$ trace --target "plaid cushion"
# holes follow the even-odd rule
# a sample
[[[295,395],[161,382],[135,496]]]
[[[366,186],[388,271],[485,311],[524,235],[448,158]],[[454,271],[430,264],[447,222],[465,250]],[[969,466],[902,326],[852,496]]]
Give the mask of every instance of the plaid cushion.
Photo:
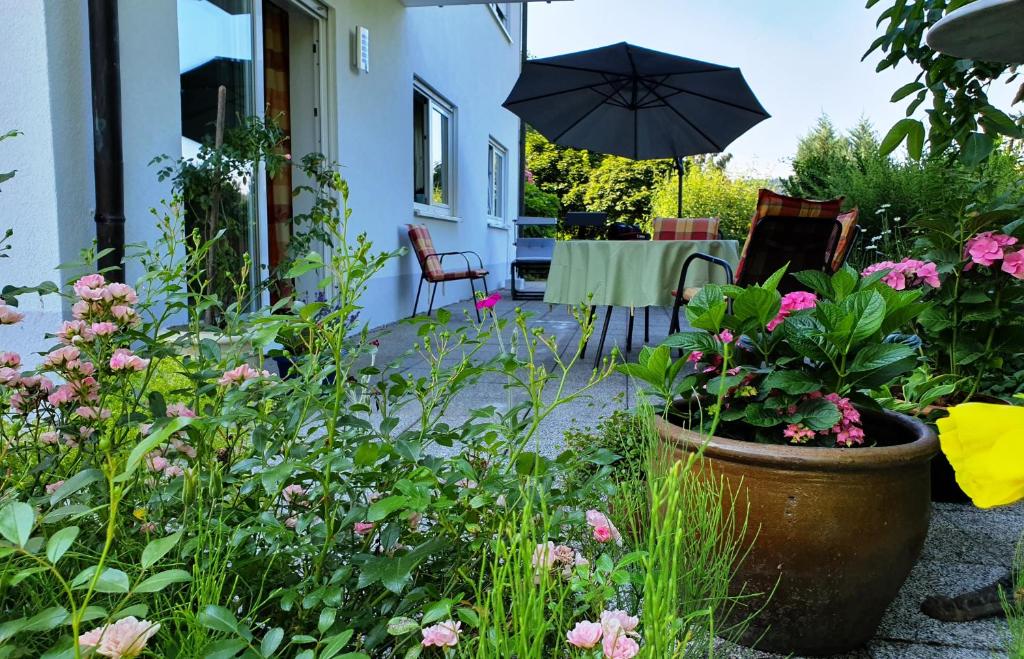
[[[419,263],[424,274],[429,281],[439,281],[444,277],[444,272],[436,253],[428,228],[424,225],[417,225],[409,224],[408,229],[408,234]]]
[[[850,249],[854,231],[857,225],[859,209],[855,208],[850,211],[839,215],[837,219],[842,226],[842,230],[836,250],[831,262],[833,270],[837,270],[842,264],[846,258],[848,250]]]
[[[653,240],[714,240],[718,238],[719,224],[719,218],[656,218],[653,222]]]
[[[843,197],[825,201],[810,200],[779,194],[767,189],[760,189],[758,197],[758,201],[746,242],[745,242],[735,274],[736,280],[740,280],[751,237],[758,222],[765,217],[810,217],[836,219],[840,214]]]

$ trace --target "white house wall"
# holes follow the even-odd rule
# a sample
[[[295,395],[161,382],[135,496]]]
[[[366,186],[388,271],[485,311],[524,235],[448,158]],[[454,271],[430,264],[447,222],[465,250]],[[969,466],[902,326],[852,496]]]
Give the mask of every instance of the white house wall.
[[[405,8],[398,0],[328,0],[330,43],[321,45],[335,72],[322,111],[334,144],[324,144],[342,165],[351,188],[354,230],[366,232],[379,251],[407,247],[406,223],[427,223],[439,251],[474,249],[483,256],[492,288],[507,282],[512,235],[510,230],[490,228],[486,220],[488,139],[494,137],[508,149],[506,215],[511,225],[518,197],[518,119],[499,106],[519,72],[520,7],[512,9],[512,38],[507,38],[486,6]],[[10,226],[16,230],[12,258],[0,260],[0,285],[68,280],[70,273],[59,271],[57,265],[74,260],[95,238],[88,32],[85,0],[0,2],[0,34],[8,60],[0,70],[0,131],[18,129],[25,135],[0,143],[0,170],[18,169],[18,175],[0,189],[0,232]],[[126,243],[152,242],[158,237],[152,211],[170,197],[169,182],[159,182],[151,158],[163,154],[178,156],[181,149],[176,0],[119,0],[126,232]],[[456,174],[455,198],[459,223],[413,216],[412,101],[414,78],[423,80],[457,107]],[[410,314],[420,270],[411,253],[388,266],[372,283],[362,320],[374,326],[394,321]],[[0,328],[0,350],[20,350],[32,365],[31,353],[47,346],[42,333],[54,331],[69,312],[56,296],[45,300],[24,297],[21,301],[28,318],[22,325]],[[370,28],[371,73],[356,75],[351,65],[350,36],[356,25]],[[437,305],[469,298],[468,283],[461,281],[438,286]],[[141,272],[130,262],[126,280],[134,282]]]
[[[406,225],[413,222],[427,224],[438,251],[474,250],[480,253],[491,274],[489,281],[492,288],[507,282],[512,231],[489,227],[486,219],[488,138],[493,136],[508,149],[506,213],[510,225],[518,209],[518,119],[500,106],[519,74],[520,8],[513,8],[512,40],[506,37],[487,6],[405,8],[398,0],[338,0],[332,2],[337,76],[338,158],[351,188],[350,204],[356,229],[366,232],[379,250],[407,246]],[[456,107],[456,222],[413,216],[413,80],[419,78]],[[372,282],[363,319],[375,326],[410,315],[421,272],[413,253],[391,264]],[[370,30],[370,73],[357,75],[351,67],[350,38],[356,25]],[[439,285],[435,306],[469,298],[470,289],[466,280]]]

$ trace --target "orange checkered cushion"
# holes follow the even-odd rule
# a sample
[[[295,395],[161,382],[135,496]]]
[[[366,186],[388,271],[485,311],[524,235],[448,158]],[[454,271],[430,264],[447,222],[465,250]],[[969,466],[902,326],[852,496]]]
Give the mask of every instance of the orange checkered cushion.
[[[719,218],[656,218],[653,222],[653,240],[714,240],[718,238],[719,224]]]
[[[411,225],[407,225],[409,238],[425,276],[430,281],[441,281],[445,275],[431,238],[428,228],[424,225]]]
[[[740,281],[741,276],[750,241],[758,222],[764,217],[807,217],[835,219],[840,215],[843,197],[823,201],[811,200],[783,195],[767,189],[760,189],[758,197],[758,201],[746,242],[745,242],[735,274],[736,280]]]
[[[859,209],[855,208],[848,212],[841,214],[836,218],[842,226],[842,230],[836,250],[831,262],[833,270],[837,270],[842,264],[846,257],[847,252],[851,246],[851,241],[853,237],[854,231],[857,225]]]

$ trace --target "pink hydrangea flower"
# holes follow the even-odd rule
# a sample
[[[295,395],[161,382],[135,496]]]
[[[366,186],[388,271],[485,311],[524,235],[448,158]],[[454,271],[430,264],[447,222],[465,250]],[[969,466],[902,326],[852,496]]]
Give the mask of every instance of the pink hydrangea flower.
[[[693,351],[688,355],[687,360],[689,363],[694,364],[700,362],[703,357],[703,351]]]
[[[718,334],[717,338],[724,344],[728,344],[732,343],[735,337],[729,329],[725,329]]]
[[[799,444],[806,444],[816,436],[815,431],[801,424],[789,424],[783,431],[784,436],[792,443]]]
[[[889,261],[883,261],[869,266],[862,271],[862,276],[867,276],[879,272],[885,273],[881,281],[895,290],[903,290],[924,285],[934,288],[940,288],[941,284],[938,275],[937,266],[933,263],[908,258],[896,263]]]
[[[966,252],[973,263],[984,266],[989,266],[1004,258],[1004,248],[1017,244],[1017,238],[989,231],[981,233],[968,241],[966,247]]]
[[[570,644],[578,648],[585,649],[591,649],[597,646],[600,641],[603,631],[602,624],[594,622],[583,621],[577,623],[574,628],[567,633],[567,639]]]
[[[142,371],[149,365],[150,360],[141,358],[134,354],[131,350],[123,348],[118,348],[114,353],[110,359],[109,365],[111,370],[116,372],[125,371]]]
[[[1001,267],[1002,271],[1017,279],[1024,280],[1024,249],[1019,251],[1005,254]]]
[[[842,416],[839,422],[830,430],[836,437],[836,443],[840,446],[850,447],[864,444],[864,432],[860,425],[861,421],[860,413],[854,406],[849,399],[840,397],[838,394],[832,393],[825,396],[826,399],[834,403],[838,408]]]
[[[801,291],[797,291],[786,294],[782,297],[780,310],[776,317],[769,322],[766,327],[769,332],[773,331],[794,311],[815,308],[817,301],[817,296],[812,293]]]
[[[422,646],[427,647],[433,646],[438,647],[455,647],[458,643],[461,630],[461,622],[456,622],[450,619],[440,623],[423,629],[421,633],[423,638],[421,642]]]
[[[493,309],[501,298],[500,293],[494,293],[487,297],[476,301],[476,309]]]
[[[592,527],[594,539],[601,543],[613,540],[616,542],[621,542],[621,535],[609,518],[602,513],[596,510],[588,510],[586,514],[586,518],[588,525]]]
[[[78,640],[79,645],[93,648],[96,654],[113,659],[129,659],[139,656],[143,651],[147,642],[160,628],[160,624],[138,619],[133,616],[128,616],[108,625],[94,629],[81,635]]]
[[[65,480],[61,480],[48,484],[45,487],[46,494],[51,495],[53,494],[64,484]]]
[[[375,528],[375,523],[362,521],[363,522],[356,522],[353,526],[353,530],[357,535],[364,536],[372,533]]]

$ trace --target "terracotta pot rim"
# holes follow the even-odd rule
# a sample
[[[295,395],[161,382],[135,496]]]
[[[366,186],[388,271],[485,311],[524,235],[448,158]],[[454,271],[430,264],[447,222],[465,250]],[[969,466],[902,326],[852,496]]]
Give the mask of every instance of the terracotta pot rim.
[[[659,416],[655,421],[661,438],[668,443],[691,450],[703,446],[703,454],[710,458],[748,464],[797,470],[842,471],[870,471],[890,469],[899,469],[929,461],[938,451],[939,445],[936,435],[928,425],[913,417],[888,411],[874,412],[861,410],[863,415],[885,419],[891,426],[895,426],[913,440],[900,444],[888,446],[846,448],[765,444],[715,436],[710,439],[674,424]]]

